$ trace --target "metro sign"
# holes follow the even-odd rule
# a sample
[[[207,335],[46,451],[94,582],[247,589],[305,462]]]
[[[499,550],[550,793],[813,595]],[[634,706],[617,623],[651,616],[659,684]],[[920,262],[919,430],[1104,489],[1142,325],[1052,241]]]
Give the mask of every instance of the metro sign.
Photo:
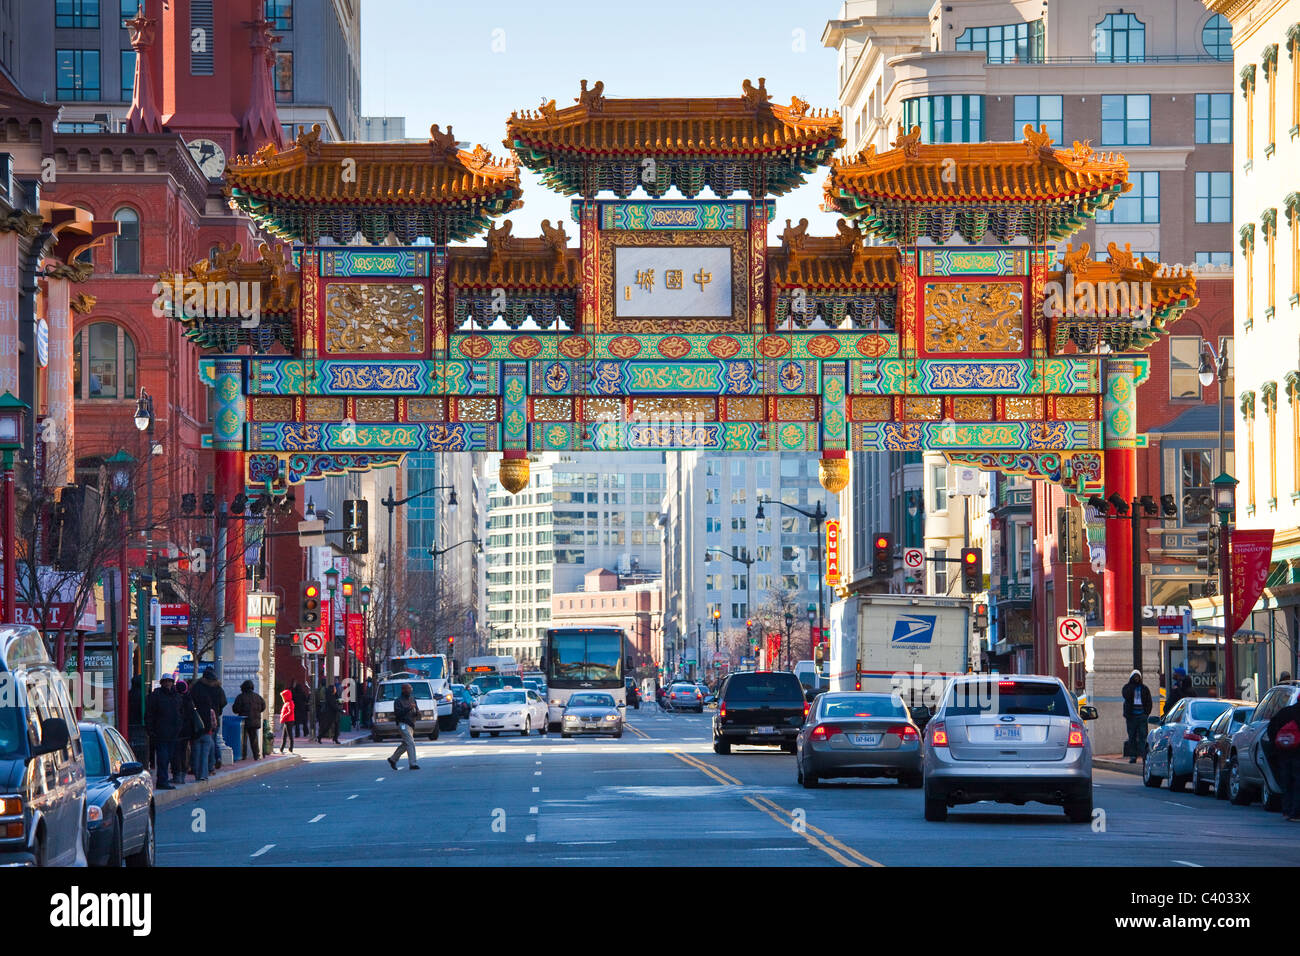
[[[824,522],[826,535],[825,568],[826,583],[833,587],[838,585],[841,580],[841,563],[840,536],[841,524],[838,519],[828,519]]]

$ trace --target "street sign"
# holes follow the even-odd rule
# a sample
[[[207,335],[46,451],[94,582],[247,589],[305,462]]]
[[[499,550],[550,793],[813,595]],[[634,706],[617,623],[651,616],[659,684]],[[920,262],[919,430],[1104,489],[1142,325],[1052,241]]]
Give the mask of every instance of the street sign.
[[[305,653],[316,654],[322,653],[324,649],[324,636],[319,632],[313,631],[304,633],[302,639],[302,646]]]
[[[1180,615],[1174,616],[1162,615],[1157,617],[1158,632],[1162,634],[1188,634],[1191,630],[1191,611],[1189,607]]]
[[[1083,644],[1086,633],[1085,621],[1082,617],[1074,616],[1057,616],[1057,645],[1070,645]]]
[[[918,548],[906,548],[903,553],[903,559],[904,567],[909,570],[916,571],[923,568],[925,561],[923,550]]]
[[[840,522],[835,519],[828,519],[824,522],[825,528],[826,545],[825,560],[825,571],[826,583],[832,587],[838,586],[841,580]]]
[[[299,547],[322,547],[326,544],[325,533],[325,522],[319,519],[314,520],[306,520],[298,522]]]

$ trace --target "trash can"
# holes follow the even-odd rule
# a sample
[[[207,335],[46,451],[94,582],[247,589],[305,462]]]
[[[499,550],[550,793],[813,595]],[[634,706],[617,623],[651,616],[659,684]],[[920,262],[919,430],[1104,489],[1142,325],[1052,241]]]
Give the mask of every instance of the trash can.
[[[221,718],[222,733],[225,743],[232,749],[234,761],[242,760],[243,735],[242,731],[244,718],[236,715],[226,715]]]
[[[340,733],[349,732],[352,728],[352,723],[350,715],[345,712],[340,714],[339,721],[340,721],[339,726]]]

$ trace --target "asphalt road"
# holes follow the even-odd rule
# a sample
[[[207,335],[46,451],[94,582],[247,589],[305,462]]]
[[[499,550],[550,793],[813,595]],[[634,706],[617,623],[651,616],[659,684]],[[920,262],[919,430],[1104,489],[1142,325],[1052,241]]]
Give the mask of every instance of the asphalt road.
[[[385,761],[392,744],[309,749],[307,763],[158,812],[158,865],[343,866],[416,864],[610,866],[891,866],[946,865],[1239,866],[1300,864],[1300,827],[1256,806],[1241,808],[1213,798],[1146,789],[1138,776],[1096,770],[1094,806],[1104,812],[1090,825],[1068,824],[1061,809],[1032,804],[1021,808],[990,804],[954,808],[945,824],[924,822],[921,793],[887,781],[836,781],[810,792],[795,784],[794,757],[770,748],[737,748],[727,757],[711,750],[710,714],[661,714],[650,704],[630,713],[629,730],[621,740],[507,736],[469,741],[466,725],[436,742],[418,742],[420,771],[391,770]]]

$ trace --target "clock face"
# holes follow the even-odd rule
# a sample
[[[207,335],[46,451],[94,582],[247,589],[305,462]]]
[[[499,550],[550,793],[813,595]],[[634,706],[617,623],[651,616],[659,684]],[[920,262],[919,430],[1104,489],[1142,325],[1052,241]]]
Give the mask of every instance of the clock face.
[[[209,139],[200,138],[190,141],[187,146],[200,169],[208,179],[213,180],[219,179],[224,171],[226,164],[226,157],[220,145]]]

